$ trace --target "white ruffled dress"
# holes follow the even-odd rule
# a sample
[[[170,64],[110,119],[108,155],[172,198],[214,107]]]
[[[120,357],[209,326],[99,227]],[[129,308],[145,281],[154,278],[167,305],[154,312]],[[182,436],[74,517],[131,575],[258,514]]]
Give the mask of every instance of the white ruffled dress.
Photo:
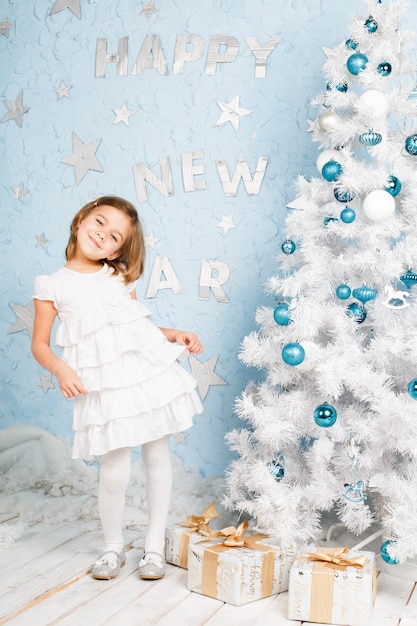
[[[130,296],[135,284],[126,285],[120,275],[114,276],[111,268],[104,264],[97,273],[79,273],[64,267],[49,276],[38,276],[35,281],[34,298],[53,302],[61,322],[57,330],[55,343],[62,348],[62,359],[76,371],[88,392],[74,398],[73,428],[75,432],[72,457],[90,460],[120,447],[133,447],[191,427],[193,414],[202,413],[202,405],[195,391],[196,381],[177,361],[187,354],[183,346],[169,342],[159,328],[149,320],[151,312]]]

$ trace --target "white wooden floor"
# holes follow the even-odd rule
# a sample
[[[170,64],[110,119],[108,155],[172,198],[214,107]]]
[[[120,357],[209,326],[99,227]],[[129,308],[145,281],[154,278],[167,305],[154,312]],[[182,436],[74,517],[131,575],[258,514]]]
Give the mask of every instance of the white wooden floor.
[[[61,626],[120,626],[156,624],[160,626],[299,626],[299,622],[287,620],[287,592],[239,607],[235,607],[187,590],[187,571],[168,564],[166,577],[158,581],[143,581],[138,578],[136,569],[141,549],[131,546],[138,534],[128,529],[125,536],[128,542],[127,563],[118,577],[112,581],[100,581],[92,579],[89,572],[101,542],[101,534],[97,523],[89,521],[73,524],[55,525],[37,524],[26,528],[22,536],[11,548],[0,550],[0,623],[16,626],[51,626],[57,624]],[[417,593],[415,581],[402,579],[385,572],[378,575],[378,592],[371,626],[417,626]],[[0,521],[0,528],[20,523],[18,516],[4,516]]]

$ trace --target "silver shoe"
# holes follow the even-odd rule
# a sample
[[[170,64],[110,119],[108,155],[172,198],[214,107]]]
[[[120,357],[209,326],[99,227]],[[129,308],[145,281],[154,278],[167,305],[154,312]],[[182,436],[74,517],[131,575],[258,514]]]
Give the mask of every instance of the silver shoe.
[[[160,579],[164,577],[166,569],[166,564],[164,556],[158,553],[154,552],[146,552],[139,563],[138,570],[139,577],[142,579],[154,580],[155,579]]]
[[[120,553],[113,551],[106,551],[95,561],[92,567],[91,572],[93,578],[107,580],[112,579],[118,576],[121,567],[125,565],[126,559],[124,549]],[[110,558],[112,559],[107,558],[107,555],[112,555],[116,555],[116,559]]]

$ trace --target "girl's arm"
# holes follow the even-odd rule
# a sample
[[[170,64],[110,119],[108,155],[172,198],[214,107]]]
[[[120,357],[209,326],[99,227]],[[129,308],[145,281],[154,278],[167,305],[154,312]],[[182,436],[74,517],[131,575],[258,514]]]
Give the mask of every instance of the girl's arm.
[[[203,351],[203,347],[198,338],[196,334],[190,332],[182,331],[177,329],[173,329],[159,328],[162,332],[168,340],[168,341],[173,343],[176,342],[180,345],[186,346],[188,351],[192,354],[201,354]],[[135,291],[130,292],[132,299],[137,299]]]
[[[46,301],[35,299],[35,315],[32,342],[32,353],[34,357],[40,364],[43,367],[56,377],[59,386],[62,393],[65,398],[70,398],[78,395],[81,393],[87,393],[80,379],[74,370],[54,354],[50,347],[50,340],[53,323],[54,323],[57,313],[52,301]]]

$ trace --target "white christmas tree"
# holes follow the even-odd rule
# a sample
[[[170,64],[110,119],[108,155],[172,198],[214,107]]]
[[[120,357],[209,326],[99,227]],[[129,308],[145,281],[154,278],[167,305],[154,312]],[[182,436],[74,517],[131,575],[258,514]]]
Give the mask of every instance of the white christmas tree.
[[[381,554],[388,563],[402,562],[417,554],[417,217],[417,119],[414,34],[402,28],[407,6],[402,2],[384,3],[375,0],[366,2],[365,15],[352,17],[348,38],[332,49],[324,48],[326,58],[323,68],[325,88],[313,102],[318,115],[310,124],[313,140],[319,143],[318,175],[309,180],[299,175],[295,200],[289,204],[277,275],[270,278],[267,287],[275,306],[258,308],[256,315],[259,330],[244,338],[241,360],[266,372],[264,382],[249,385],[237,402],[237,413],[249,426],[229,432],[226,439],[238,456],[228,467],[225,501],[230,508],[250,515],[282,545],[312,540],[321,533],[322,513],[334,510],[349,531],[362,535],[373,523],[383,529]]]

